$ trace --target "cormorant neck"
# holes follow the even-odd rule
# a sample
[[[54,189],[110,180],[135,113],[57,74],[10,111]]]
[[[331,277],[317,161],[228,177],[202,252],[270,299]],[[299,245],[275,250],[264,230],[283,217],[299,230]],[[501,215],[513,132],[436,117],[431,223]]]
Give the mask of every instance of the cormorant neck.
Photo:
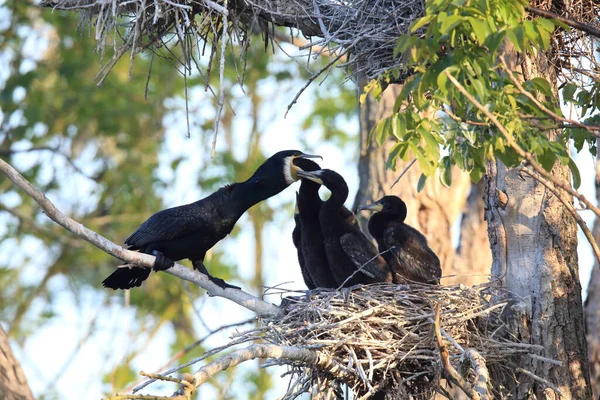
[[[315,207],[319,206],[322,202],[318,192],[321,185],[315,182],[309,180],[303,179],[301,183],[299,191],[299,200],[303,206]]]
[[[233,185],[231,197],[236,205],[236,209],[240,211],[239,215],[243,214],[248,209],[254,205],[279,193],[288,186],[284,179],[280,180],[272,177],[270,179],[255,175],[247,180]]]
[[[346,185],[342,185],[344,186],[328,187],[331,192],[330,198],[324,203],[324,207],[330,210],[337,210],[341,208],[344,204],[347,199],[348,195],[348,189]]]
[[[386,223],[390,220],[390,216],[383,212],[377,212],[372,215],[368,222],[368,230],[372,237],[378,240],[383,238],[383,234],[386,227]]]

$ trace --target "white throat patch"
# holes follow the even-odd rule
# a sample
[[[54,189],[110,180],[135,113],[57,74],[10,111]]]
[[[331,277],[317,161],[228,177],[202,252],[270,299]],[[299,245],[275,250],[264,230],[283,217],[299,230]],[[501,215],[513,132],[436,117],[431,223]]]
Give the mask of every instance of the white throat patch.
[[[284,159],[283,166],[283,171],[285,179],[287,184],[290,185],[295,182],[295,179],[293,178],[291,169],[292,167],[292,162],[294,158],[293,156],[289,156]]]

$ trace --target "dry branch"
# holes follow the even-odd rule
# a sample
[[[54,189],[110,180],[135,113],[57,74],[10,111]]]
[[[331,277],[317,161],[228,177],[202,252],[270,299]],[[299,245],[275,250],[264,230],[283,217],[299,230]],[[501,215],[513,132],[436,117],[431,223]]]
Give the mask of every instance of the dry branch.
[[[62,213],[49,199],[4,160],[0,159],[0,170],[4,172],[11,181],[40,205],[49,218],[80,238],[85,240],[111,255],[130,264],[149,268],[153,266],[155,257],[150,255],[128,250],[112,242]],[[211,281],[205,275],[177,263],[165,272],[195,284],[206,290],[210,296],[224,297],[262,316],[273,315],[280,311],[277,306],[263,301],[250,294],[240,290],[223,289]]]

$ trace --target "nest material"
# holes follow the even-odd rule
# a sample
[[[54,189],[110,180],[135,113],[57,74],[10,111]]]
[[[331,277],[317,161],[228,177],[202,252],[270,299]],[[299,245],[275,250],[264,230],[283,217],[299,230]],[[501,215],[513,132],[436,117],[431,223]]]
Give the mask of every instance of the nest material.
[[[222,40],[228,45],[238,42],[239,59],[243,59],[252,33],[261,32],[266,40],[275,40],[275,27],[280,26],[295,28],[312,40],[304,48],[312,47],[313,53],[327,54],[334,62],[344,57],[352,75],[360,74],[368,78],[376,78],[390,69],[404,69],[400,59],[393,57],[393,50],[399,35],[409,33],[410,24],[424,13],[424,0],[272,0],[41,0],[42,6],[81,11],[86,22],[94,27],[99,49],[102,53],[107,45],[115,47],[115,57],[107,62],[99,75],[100,84],[116,61],[130,49],[132,54],[149,49],[156,51],[174,38],[181,49],[180,64],[189,73],[194,66],[201,74],[208,75],[213,65],[224,62],[223,54],[217,57]],[[532,6],[596,27],[600,26],[597,0],[578,0],[559,4],[548,0],[533,0]],[[581,56],[594,60],[592,49],[579,43],[582,36],[580,31],[575,30],[559,40],[560,54],[565,60]],[[207,57],[207,62],[200,62],[201,55]]]
[[[472,287],[457,286],[441,287],[414,284],[408,285],[377,284],[358,287],[350,291],[325,291],[314,293],[309,297],[285,298],[283,312],[273,319],[265,320],[263,326],[239,335],[235,342],[253,341],[258,338],[275,345],[312,349],[329,362],[308,366],[284,360],[272,360],[267,363],[291,366],[292,383],[282,399],[294,399],[303,393],[336,393],[343,382],[361,398],[367,398],[379,391],[394,393],[394,398],[429,398],[433,392],[440,391],[443,357],[436,335],[436,329],[448,353],[450,362],[471,385],[478,366],[496,376],[512,372],[519,363],[520,357],[528,355],[540,359],[541,346],[529,345],[512,337],[501,316],[507,304],[503,291],[489,284]],[[485,361],[485,365],[474,366],[464,362],[470,349]],[[507,389],[503,387],[495,387],[487,381],[489,391],[497,398],[503,398]],[[434,323],[438,305],[440,321],[438,329]]]

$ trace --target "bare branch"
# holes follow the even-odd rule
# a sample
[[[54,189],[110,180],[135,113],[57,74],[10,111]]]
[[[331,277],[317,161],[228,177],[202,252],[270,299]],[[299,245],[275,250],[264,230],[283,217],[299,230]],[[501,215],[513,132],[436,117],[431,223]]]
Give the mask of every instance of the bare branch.
[[[554,19],[571,27],[580,30],[589,34],[597,38],[600,38],[600,31],[593,26],[576,21],[575,20],[563,17],[555,13],[545,10],[540,9],[532,6],[526,6],[526,10],[536,15],[551,19]]]
[[[4,172],[12,182],[40,205],[49,218],[71,232],[111,255],[133,265],[151,268],[156,257],[149,255],[128,250],[112,242],[62,213],[49,199],[4,160],[0,159],[0,170]],[[252,295],[241,290],[223,289],[214,283],[205,275],[177,263],[165,272],[193,283],[206,290],[210,296],[224,297],[252,311],[261,316],[276,315],[280,309],[276,306],[263,301]]]

